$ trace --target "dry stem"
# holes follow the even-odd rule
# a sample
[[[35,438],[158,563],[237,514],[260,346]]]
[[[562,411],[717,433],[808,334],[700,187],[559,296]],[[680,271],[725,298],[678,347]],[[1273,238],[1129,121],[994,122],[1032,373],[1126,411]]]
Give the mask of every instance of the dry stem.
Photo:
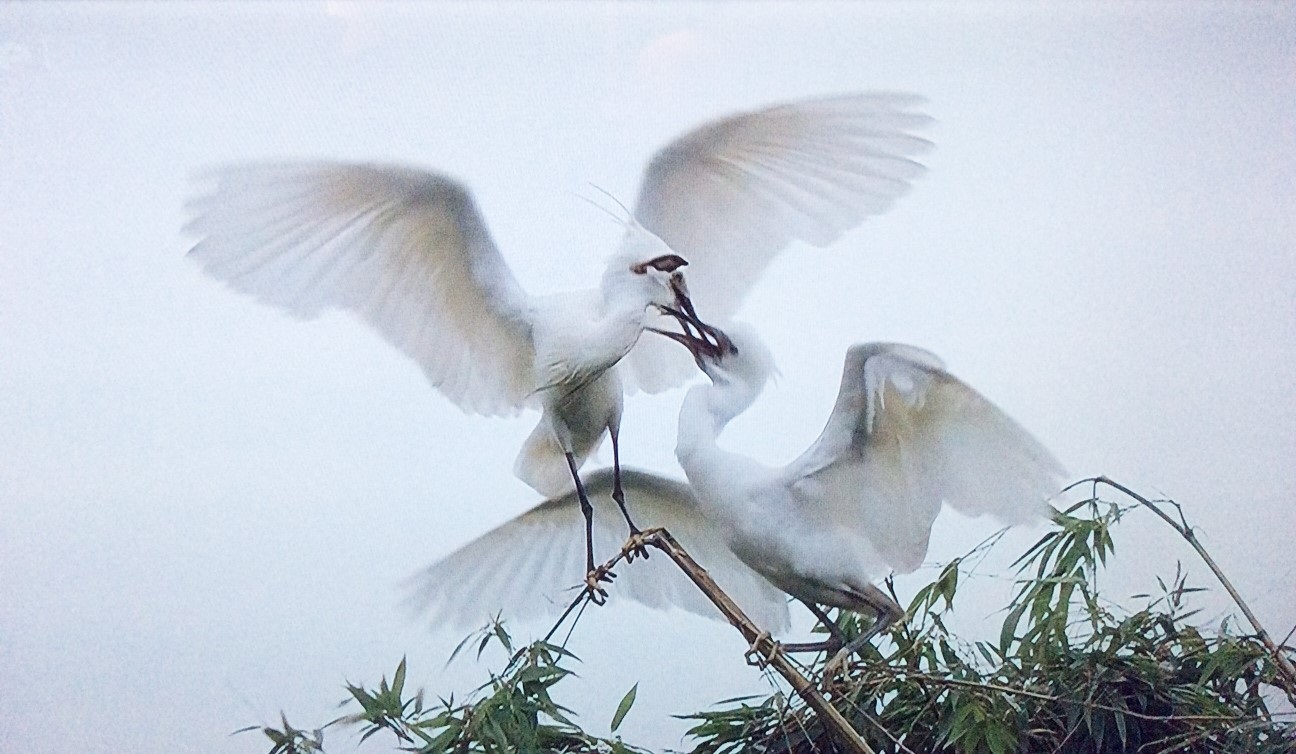
[[[875,754],[871,748],[835,707],[826,700],[815,687],[790,661],[777,642],[755,625],[716,583],[705,569],[697,563],[667,531],[661,528],[644,531],[642,542],[667,554],[675,563],[739,631],[768,664],[787,680],[793,689],[818,715],[824,724],[847,750],[856,754]],[[608,563],[609,568],[625,556],[624,551]]]

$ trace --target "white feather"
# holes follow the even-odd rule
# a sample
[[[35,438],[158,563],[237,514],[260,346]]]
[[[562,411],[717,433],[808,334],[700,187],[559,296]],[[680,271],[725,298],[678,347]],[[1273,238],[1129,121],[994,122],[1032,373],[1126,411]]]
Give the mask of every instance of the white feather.
[[[718,447],[715,439],[726,424],[756,399],[770,371],[767,351],[747,328],[727,328],[737,351],[703,361],[713,384],[690,389],[681,412],[676,454],[698,496],[702,510],[738,557],[781,589],[804,600],[858,610],[868,605],[859,595],[889,571],[912,572],[926,556],[932,525],[944,502],[971,515],[989,513],[1010,524],[1046,515],[1046,499],[1057,491],[1063,470],[1051,454],[1020,426],[974,390],[947,373],[934,355],[915,347],[881,343],[857,345],[848,350],[837,401],[821,435],[800,457],[782,468],[769,468]]]
[[[479,537],[421,572],[411,582],[411,604],[434,622],[457,628],[477,627],[498,613],[515,622],[557,616],[585,586],[580,579],[584,567],[583,524],[575,493],[547,501]],[[782,594],[737,560],[711,532],[688,485],[645,472],[623,469],[623,486],[628,500],[645,527],[664,526],[758,624],[780,631],[788,625],[788,608]],[[663,553],[655,553],[647,560],[624,564],[616,569],[618,577],[609,591],[611,600],[627,599],[658,609],[674,607],[719,620],[723,616]],[[625,530],[610,497],[613,473],[606,468],[588,475],[587,490],[595,507],[594,544],[602,552],[616,552],[625,540]]]
[[[689,131],[656,153],[646,168],[634,212],[636,218],[690,263],[685,275],[701,316],[706,321],[727,321],[774,257],[795,240],[822,248],[872,215],[884,213],[925,169],[912,158],[929,150],[931,143],[912,134],[930,123],[930,118],[913,110],[923,101],[912,94],[866,93],[794,102],[719,119]],[[689,356],[657,339],[642,339],[624,363],[628,385],[652,392],[677,385],[693,373]]]
[[[931,527],[944,502],[970,515],[992,514],[1006,523],[1019,523],[1047,513],[1046,499],[1056,492],[1063,469],[1047,450],[1013,420],[970,387],[945,371],[939,359],[924,350],[896,344],[875,343],[852,346],[847,355],[838,399],[822,434],[802,456],[787,467],[786,476],[796,484],[804,479],[815,479],[820,494],[804,502],[829,507],[835,520],[868,539],[889,567],[901,572],[913,571],[925,559]]]
[[[302,163],[233,165],[207,175],[208,191],[189,204],[194,216],[186,228],[201,238],[189,254],[214,278],[296,316],[312,317],[329,308],[354,313],[421,366],[429,381],[466,412],[508,415],[523,407],[543,408],[540,423],[514,463],[519,476],[546,495],[572,488],[567,452],[583,463],[608,433],[619,428],[624,390],[614,367],[641,336],[649,306],[675,303],[667,272],[632,272],[632,266],[672,252],[659,238],[631,220],[618,250],[611,257],[600,288],[539,297],[524,292],[498,252],[467,189],[446,176],[406,167],[362,164]]]
[[[195,215],[186,229],[202,238],[189,254],[207,273],[236,289],[299,317],[312,317],[329,308],[355,313],[421,366],[429,381],[466,412],[509,415],[528,403],[532,392],[534,348],[532,303],[499,255],[467,190],[448,177],[395,166],[306,163],[232,165],[208,175],[211,191],[188,205]]]

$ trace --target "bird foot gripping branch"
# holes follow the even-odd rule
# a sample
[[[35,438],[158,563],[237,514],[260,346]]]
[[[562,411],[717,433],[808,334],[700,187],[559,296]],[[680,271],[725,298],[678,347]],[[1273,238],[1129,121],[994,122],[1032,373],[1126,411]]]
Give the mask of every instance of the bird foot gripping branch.
[[[771,633],[767,630],[762,630],[752,641],[748,649],[743,655],[748,665],[763,669],[769,666],[774,660],[776,656],[782,656],[784,652],[782,644],[772,639]]]
[[[617,576],[611,569],[614,561],[596,567],[587,573],[585,580],[585,593],[590,601],[599,606],[605,604],[608,598],[608,592],[600,585],[604,583],[610,584]]]
[[[602,584],[611,584],[617,575],[613,569],[620,561],[632,562],[636,557],[649,558],[648,551],[649,546],[665,550],[663,537],[670,537],[662,527],[643,530],[633,530],[617,555],[608,561],[591,569],[586,575],[584,594],[593,603],[600,606],[606,603],[609,594]]]
[[[648,546],[653,545],[658,535],[666,531],[661,528],[654,528],[646,530],[633,530],[621,549],[620,556],[628,562],[632,562],[637,557],[641,557],[646,560],[649,556]]]
[[[840,651],[825,663],[820,682],[821,688],[829,692],[840,692],[849,686],[849,673],[848,668],[851,658],[850,653]]]

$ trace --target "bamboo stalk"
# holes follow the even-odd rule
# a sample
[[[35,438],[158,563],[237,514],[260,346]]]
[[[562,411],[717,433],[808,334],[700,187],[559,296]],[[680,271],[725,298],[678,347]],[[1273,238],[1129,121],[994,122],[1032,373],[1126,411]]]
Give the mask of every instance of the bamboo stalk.
[[[790,661],[777,642],[756,626],[716,583],[710,576],[664,528],[642,532],[643,543],[665,552],[690,579],[713,603],[771,667],[786,679],[793,689],[819,716],[825,725],[848,751],[858,754],[876,754],[841,714]]]

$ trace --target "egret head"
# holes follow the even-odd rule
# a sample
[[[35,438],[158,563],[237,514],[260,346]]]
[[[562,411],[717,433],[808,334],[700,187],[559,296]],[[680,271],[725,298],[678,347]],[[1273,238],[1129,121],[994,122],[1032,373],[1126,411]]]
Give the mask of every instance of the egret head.
[[[699,364],[714,384],[739,383],[759,393],[769,379],[778,373],[772,353],[750,325],[740,322],[732,322],[722,331],[718,330],[720,344],[718,348],[700,350],[698,356]]]
[[[698,385],[690,390],[681,409],[677,453],[687,453],[692,439],[709,435],[713,437],[733,418],[747,409],[762,392],[767,381],[777,373],[771,353],[752,328],[740,323],[727,325],[725,332],[712,327],[709,335],[715,339],[715,344],[699,336],[672,334],[673,338],[689,348],[699,366],[711,381],[711,385]]]
[[[683,326],[683,334],[669,332],[651,327],[646,329],[671,337],[689,348],[697,360],[699,347],[704,351],[715,351],[723,347],[720,341],[724,334],[702,321],[697,314],[688,291],[683,268],[689,263],[676,253],[661,239],[630,217],[626,229],[626,233],[617,255],[604,278],[605,296],[619,296],[624,294],[608,294],[611,289],[629,284],[647,304],[664,314],[674,317]],[[621,269],[628,267],[629,275],[628,283]],[[695,329],[699,337],[692,335]]]
[[[678,306],[678,291],[682,289],[682,269],[688,262],[675,252],[662,240],[631,218],[626,225],[626,231],[617,254],[610,262],[604,281],[605,295],[625,296],[628,288],[636,299],[642,300],[644,305],[660,308]]]
[[[638,278],[635,283],[646,293],[648,304],[658,308],[678,308],[681,304],[681,297],[688,297],[683,280],[683,273],[678,269],[688,264],[685,260],[673,252],[630,264],[630,273]]]
[[[716,385],[742,387],[755,394],[761,391],[768,379],[778,374],[772,354],[753,328],[745,323],[733,321],[723,329],[707,326],[705,333],[694,334],[685,327],[686,333],[653,330],[680,343],[689,349],[699,367]]]

